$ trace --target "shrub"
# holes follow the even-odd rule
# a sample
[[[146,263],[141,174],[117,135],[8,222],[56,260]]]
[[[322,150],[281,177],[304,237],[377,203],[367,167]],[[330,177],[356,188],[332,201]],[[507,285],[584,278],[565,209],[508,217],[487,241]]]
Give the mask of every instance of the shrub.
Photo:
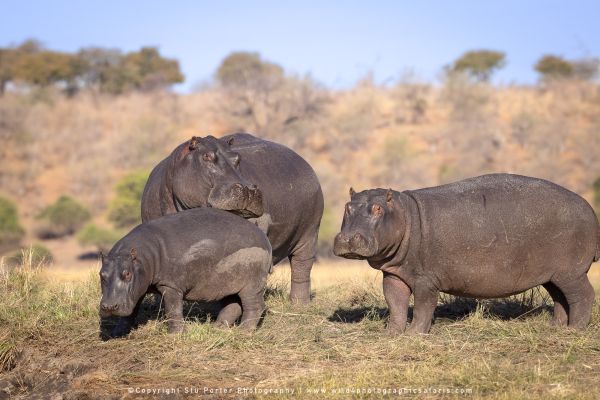
[[[19,242],[24,234],[24,230],[19,222],[17,208],[13,202],[5,198],[0,197],[0,252],[18,246]]]
[[[480,81],[488,81],[493,73],[495,71],[502,68],[505,64],[506,57],[503,52],[488,50],[473,50],[465,53],[455,61],[452,67],[452,70],[458,72],[465,72],[470,76]]]
[[[8,263],[15,266],[20,266],[26,264],[32,266],[36,266],[45,264],[49,264],[53,262],[54,258],[50,250],[46,247],[40,244],[34,244],[30,246],[23,248],[16,252],[8,259]]]
[[[332,247],[335,235],[339,232],[339,227],[334,215],[332,208],[327,205],[324,210],[320,225],[318,240],[318,254],[327,257],[332,257]]]
[[[36,218],[42,221],[42,225],[38,229],[38,235],[43,238],[48,238],[59,237],[72,234],[80,228],[90,219],[91,215],[89,211],[82,205],[71,197],[65,196],[61,196],[55,203],[45,208]]]
[[[570,62],[566,60],[561,57],[552,55],[546,55],[541,57],[535,65],[534,68],[544,79],[548,79],[567,78],[573,76],[573,66]]]
[[[111,249],[115,242],[119,240],[121,236],[118,232],[108,229],[101,228],[91,223],[88,224],[78,233],[77,238],[80,244],[84,246],[93,245],[100,251],[107,252]]]
[[[147,172],[139,171],[128,174],[118,182],[115,188],[116,195],[110,204],[108,218],[118,228],[129,227],[141,223],[141,199],[146,182],[149,174]]]
[[[597,211],[597,213],[600,213],[600,177],[599,177],[594,181],[593,186],[593,204]]]

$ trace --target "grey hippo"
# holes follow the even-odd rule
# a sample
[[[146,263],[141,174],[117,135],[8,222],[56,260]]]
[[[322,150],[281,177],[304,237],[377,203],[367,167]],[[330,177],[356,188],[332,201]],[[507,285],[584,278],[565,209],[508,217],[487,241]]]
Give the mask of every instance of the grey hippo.
[[[127,332],[133,323],[145,294],[149,292],[159,292],[162,296],[170,333],[182,331],[183,316],[182,312],[183,300],[202,301],[218,301],[231,296],[239,296],[243,312],[241,322],[243,326],[252,329],[256,327],[265,308],[264,295],[266,280],[271,268],[271,246],[265,235],[255,224],[226,211],[210,208],[196,208],[165,216],[139,225],[116,243],[107,255],[102,257],[102,265],[100,273],[102,293],[100,308],[101,317],[117,316],[122,317],[112,334],[117,337]],[[221,309],[217,319],[217,324],[231,326],[236,322],[238,316],[235,305]]]
[[[407,333],[428,333],[440,292],[475,298],[499,298],[516,294],[542,284],[554,301],[553,324],[583,329],[589,322],[595,294],[587,275],[592,263],[600,258],[600,230],[594,210],[582,197],[560,186],[546,180],[510,174],[489,174],[435,187],[400,192],[389,189],[373,189],[356,193],[351,189],[351,201],[346,204],[341,231],[335,238],[334,253],[341,257],[367,260],[370,266],[383,271],[383,292],[390,311],[388,330],[392,333],[404,332],[406,326],[409,297],[414,294],[414,316]]]
[[[310,274],[316,255],[318,231],[323,211],[323,195],[319,181],[313,169],[303,158],[285,146],[258,138],[246,133],[237,133],[217,139],[211,136],[203,138],[194,137],[178,146],[172,153],[155,167],[147,182],[142,199],[142,220],[147,221],[182,210],[199,207],[212,207],[231,211],[254,222],[265,232],[272,246],[273,265],[288,257],[291,264],[291,286],[290,297],[293,303],[307,304],[310,300]]]

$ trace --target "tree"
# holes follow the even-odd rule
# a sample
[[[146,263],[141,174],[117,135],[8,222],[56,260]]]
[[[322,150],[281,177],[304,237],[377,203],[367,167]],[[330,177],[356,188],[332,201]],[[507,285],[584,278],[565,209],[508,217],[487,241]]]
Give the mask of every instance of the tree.
[[[533,68],[540,74],[542,79],[546,80],[553,79],[567,78],[573,76],[573,65],[568,61],[561,57],[553,55],[543,55],[537,62]]]
[[[573,69],[573,75],[579,79],[587,81],[593,81],[597,80],[600,75],[600,59],[591,57],[570,61]]]
[[[451,68],[452,71],[457,72],[463,72],[475,79],[479,81],[488,81],[494,72],[504,67],[505,63],[505,53],[497,51],[487,50],[473,50],[465,53],[455,61]]]
[[[223,60],[216,73],[216,78],[222,85],[230,87],[247,88],[271,88],[281,82],[284,76],[284,72],[282,67],[278,65],[262,59],[258,52],[233,52]]]
[[[161,88],[177,83],[183,82],[184,78],[180,70],[178,60],[164,58],[160,55],[157,49],[153,47],[143,47],[140,51],[127,54],[122,65],[122,69],[126,71],[126,75],[132,78],[132,84],[136,89],[145,90],[153,90]]]

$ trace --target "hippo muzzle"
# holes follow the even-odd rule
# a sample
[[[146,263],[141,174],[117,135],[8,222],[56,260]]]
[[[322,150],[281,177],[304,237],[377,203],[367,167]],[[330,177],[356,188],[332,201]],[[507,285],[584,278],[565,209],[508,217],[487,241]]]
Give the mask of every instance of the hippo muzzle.
[[[377,246],[374,239],[369,240],[362,234],[357,232],[353,233],[341,232],[335,237],[333,253],[338,256],[350,259],[365,259],[373,256],[376,254]]]
[[[208,200],[208,206],[220,209],[234,213],[246,218],[253,218],[260,217],[263,213],[263,207],[262,192],[254,185],[246,186],[239,183],[235,183],[226,190],[218,191],[211,191]]]

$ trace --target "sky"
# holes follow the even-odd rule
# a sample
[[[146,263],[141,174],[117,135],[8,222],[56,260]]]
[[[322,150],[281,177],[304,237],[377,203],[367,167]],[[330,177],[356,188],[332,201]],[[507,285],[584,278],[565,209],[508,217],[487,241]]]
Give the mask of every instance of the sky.
[[[507,55],[507,65],[493,77],[496,84],[533,84],[537,78],[532,66],[540,56],[550,53],[569,58],[600,56],[600,1],[513,0],[391,1],[276,0],[270,1],[136,1],[0,0],[0,47],[15,45],[29,38],[39,39],[49,49],[74,52],[83,47],[96,46],[134,51],[143,46],[157,46],[162,55],[178,59],[187,81],[175,89],[180,92],[187,92],[211,80],[222,59],[233,51],[257,51],[265,59],[278,63],[289,72],[301,75],[308,74],[326,87],[347,89],[372,72],[376,83],[387,84],[407,76],[433,82],[440,79],[442,68],[466,51],[481,48],[504,51]]]

